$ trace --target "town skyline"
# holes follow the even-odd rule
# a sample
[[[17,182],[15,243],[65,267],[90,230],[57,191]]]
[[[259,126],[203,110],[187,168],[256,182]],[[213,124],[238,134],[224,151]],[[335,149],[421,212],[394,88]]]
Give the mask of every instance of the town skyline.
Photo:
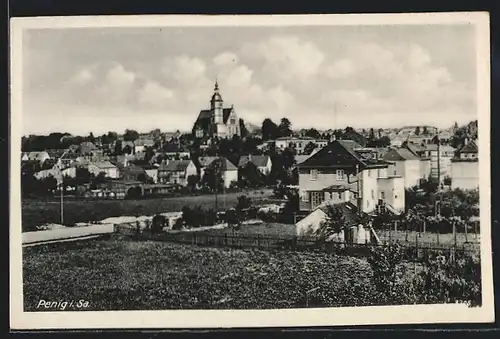
[[[456,121],[460,124],[477,119],[474,38],[473,29],[464,25],[432,25],[427,26],[283,27],[233,27],[231,36],[215,39],[225,28],[215,27],[191,28],[122,28],[29,30],[24,41],[23,65],[23,134],[38,134],[64,130],[74,134],[102,133],[112,130],[137,129],[190,130],[200,110],[207,108],[217,78],[225,106],[234,106],[238,116],[257,126],[267,117],[276,122],[286,116],[295,128],[341,128],[347,126],[361,128],[369,126],[396,127],[407,125],[430,125],[443,129]]]

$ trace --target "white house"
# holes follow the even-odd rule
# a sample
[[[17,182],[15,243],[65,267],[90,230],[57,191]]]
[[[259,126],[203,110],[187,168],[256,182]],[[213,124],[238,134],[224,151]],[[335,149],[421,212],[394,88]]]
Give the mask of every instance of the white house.
[[[294,148],[298,153],[302,153],[307,145],[311,142],[315,143],[317,141],[313,138],[307,137],[296,138],[298,137],[280,137],[282,138],[277,138],[275,141],[275,146],[277,150],[283,150],[287,148]]]
[[[379,206],[385,206],[396,214],[400,214],[405,208],[404,180],[402,176],[398,176],[388,172],[389,163],[377,159],[375,155],[363,150],[359,144],[350,140],[336,140],[307,159],[297,166],[299,171],[299,190],[301,198],[301,208],[308,210],[313,210],[325,201],[350,202],[363,212],[368,213],[375,212]]]
[[[421,179],[425,178],[421,171],[421,159],[417,156],[412,153],[408,150],[404,148],[397,149],[391,149],[381,158],[385,161],[391,163],[388,168],[388,173],[389,173],[395,176],[402,176],[404,179],[404,184],[406,188],[412,187],[419,184],[420,180]]]
[[[100,174],[100,173],[104,173],[105,176],[109,178],[115,179],[119,178],[119,169],[109,161],[102,161],[100,162],[89,162],[86,166],[89,172],[95,175],[96,176]]]
[[[193,161],[189,160],[167,160],[169,159],[163,161],[160,165],[158,169],[158,182],[163,183],[178,184],[184,186],[188,186],[188,178],[193,175],[197,175],[197,170],[196,166]]]
[[[451,188],[453,189],[457,188],[464,189],[475,189],[479,188],[479,170],[478,147],[474,140],[465,144],[465,146],[459,151],[457,156],[451,160]]]
[[[26,152],[22,153],[21,160],[25,160],[24,161],[28,160],[33,161],[37,161],[41,164],[43,164],[46,160],[50,159],[50,155],[45,151],[34,151],[32,152]]]
[[[451,160],[455,157],[455,153],[456,149],[448,145],[428,144],[430,145],[426,145],[426,148],[430,157],[431,169],[431,176],[436,179],[440,177],[441,182],[445,177],[451,177]]]
[[[61,182],[63,177],[69,177],[73,178],[76,177],[76,169],[74,166],[66,168],[65,168],[61,170],[60,171],[58,166],[54,166],[50,169],[48,169],[40,171],[34,174],[35,178],[40,179],[41,179],[49,177],[54,177],[60,185]]]
[[[267,175],[271,172],[272,166],[272,164],[271,157],[267,155],[259,156],[261,155],[245,155],[247,156],[242,156],[240,157],[238,167],[241,168],[245,166],[250,162],[253,163],[262,174]]]
[[[238,182],[238,170],[236,166],[230,162],[227,158],[221,157],[200,157],[198,159],[200,174],[200,178],[203,178],[206,169],[212,166],[215,166],[216,160],[220,166],[225,188],[229,188],[232,182]]]

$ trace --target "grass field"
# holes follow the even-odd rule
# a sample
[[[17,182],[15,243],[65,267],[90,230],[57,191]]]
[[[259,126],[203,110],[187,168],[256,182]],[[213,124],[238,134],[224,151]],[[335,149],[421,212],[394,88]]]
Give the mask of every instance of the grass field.
[[[72,225],[78,222],[100,221],[109,217],[141,215],[153,215],[157,213],[161,213],[181,210],[184,205],[195,206],[199,205],[205,208],[214,208],[215,204],[215,200],[213,195],[203,195],[199,196],[192,196],[139,200],[103,200],[99,201],[71,200],[64,201],[64,225]],[[44,201],[28,200],[22,202],[22,225],[23,231],[35,231],[37,226],[47,223],[60,223],[60,202],[54,201]],[[227,208],[234,207],[237,202],[237,197],[244,194],[248,196],[254,204],[261,202],[268,201],[272,193],[271,189],[260,191],[248,192],[230,193],[222,195],[218,195],[218,208]]]
[[[371,269],[366,260],[321,253],[270,252],[220,249],[156,242],[138,242],[116,239],[57,244],[23,249],[24,301],[25,311],[42,310],[37,308],[38,300],[86,300],[89,306],[86,310],[148,310],[171,309],[249,309],[305,307],[306,299],[304,292],[317,286],[318,290],[310,296],[308,306],[351,306],[368,305],[373,302],[373,287],[371,283]],[[70,307],[66,310],[84,310]]]
[[[234,232],[235,235],[244,236],[254,236],[259,235],[263,237],[278,237],[282,238],[295,236],[295,225],[291,224],[273,223],[265,223],[263,222],[259,224],[242,225],[239,229]],[[233,230],[226,228],[224,229],[214,229],[202,232],[209,234],[233,234]]]
[[[434,245],[451,246],[455,245],[455,239],[452,233],[440,234],[430,232],[420,233],[413,231],[407,231],[407,235],[405,231],[399,231],[377,230],[376,232],[380,240],[387,242],[405,242],[418,243],[424,246]],[[467,239],[468,245],[479,245],[480,238],[474,234],[469,233],[466,239],[465,233],[456,233],[456,242],[457,246],[463,246]]]

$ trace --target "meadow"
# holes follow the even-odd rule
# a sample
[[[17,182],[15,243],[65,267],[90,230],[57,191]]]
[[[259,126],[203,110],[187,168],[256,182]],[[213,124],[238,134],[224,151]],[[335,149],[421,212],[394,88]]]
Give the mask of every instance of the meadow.
[[[24,303],[26,311],[36,311],[39,300],[85,300],[89,302],[88,310],[149,310],[172,309],[253,309],[306,307],[305,291],[314,288],[320,289],[308,298],[307,306],[355,306],[371,304],[372,291],[370,266],[365,260],[319,253],[276,252],[209,248],[160,242],[137,242],[121,239],[109,239],[47,245],[23,249]]]
[[[110,217],[144,215],[152,215],[160,213],[179,211],[185,206],[200,206],[204,208],[215,208],[215,199],[213,195],[200,195],[198,196],[188,196],[148,199],[136,200],[74,200],[68,199],[64,201],[64,225],[71,226],[79,222],[86,222],[99,221]],[[60,202],[56,200],[22,200],[22,228],[24,232],[29,231],[35,231],[37,226],[49,223],[61,223],[61,211]],[[217,201],[218,208],[223,209],[234,207],[237,202],[237,197],[241,195],[246,195],[256,204],[269,201],[273,191],[269,190],[258,191],[218,194]]]

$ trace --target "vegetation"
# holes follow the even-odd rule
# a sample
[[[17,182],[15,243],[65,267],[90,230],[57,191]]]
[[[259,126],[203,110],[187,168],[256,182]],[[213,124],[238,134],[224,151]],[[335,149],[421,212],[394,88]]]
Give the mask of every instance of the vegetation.
[[[431,259],[417,270],[408,269],[408,264],[400,261],[401,251],[395,247],[384,247],[372,252],[368,260],[325,253],[311,252],[240,250],[200,247],[160,242],[141,242],[113,239],[88,242],[65,243],[23,249],[23,280],[25,311],[34,311],[40,299],[50,300],[52,295],[67,300],[79,300],[84,296],[89,302],[89,310],[149,310],[172,309],[245,309],[358,306],[427,303],[465,302],[473,306],[481,303],[480,270],[478,262],[472,258],[459,258],[454,262],[446,262],[440,257]],[[306,298],[305,292],[314,288],[318,290]]]

